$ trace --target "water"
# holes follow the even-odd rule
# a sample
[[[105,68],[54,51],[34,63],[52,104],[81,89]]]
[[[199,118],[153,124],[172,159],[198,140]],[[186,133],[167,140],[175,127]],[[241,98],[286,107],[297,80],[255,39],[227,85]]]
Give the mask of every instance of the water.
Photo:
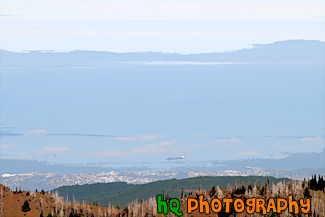
[[[324,94],[324,78],[323,65],[319,64],[192,64],[188,63],[120,64],[115,63],[103,68],[63,68],[5,68],[1,70],[1,117],[2,131],[21,134],[21,136],[6,136],[1,138],[1,144],[6,144],[8,148],[1,148],[1,158],[24,158],[66,163],[89,163],[101,161],[118,162],[160,162],[170,157],[185,156],[188,161],[239,159],[244,158],[278,158],[294,152],[320,151],[323,146]]]

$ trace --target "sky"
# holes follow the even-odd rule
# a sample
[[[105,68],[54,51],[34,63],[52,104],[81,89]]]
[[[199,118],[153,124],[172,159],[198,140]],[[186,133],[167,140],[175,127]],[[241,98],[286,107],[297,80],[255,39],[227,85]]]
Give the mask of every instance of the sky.
[[[104,71],[89,69],[1,69],[1,125],[2,131],[20,135],[3,137],[0,142],[1,158],[9,159],[16,158],[47,160],[66,163],[104,161],[143,161],[164,160],[168,157],[184,155],[191,160],[223,160],[249,158],[279,158],[295,152],[321,151],[324,146],[324,74],[322,65],[293,65],[287,66],[235,66],[147,66],[135,65],[111,66]],[[91,0],[0,0],[0,48],[12,51],[41,50],[67,51],[74,50],[91,50],[121,52],[138,51],[154,51],[188,53],[197,53],[227,51],[250,47],[254,44],[261,44],[294,39],[325,40],[325,2],[321,0],[279,0],[267,1],[249,0],[245,1],[233,0],[222,1],[204,0],[159,0],[155,1],[137,0]]]
[[[101,50],[118,52],[139,51],[155,51],[189,53],[214,52],[233,50],[252,46],[257,43],[269,43],[282,40],[297,39],[324,40],[325,36],[324,25],[324,14],[325,2],[320,0],[300,1],[289,0],[285,1],[278,0],[265,2],[255,0],[241,1],[236,0],[224,1],[201,0],[197,1],[192,0],[188,1],[180,0],[176,1],[166,0],[153,1],[139,0],[108,1],[100,0],[87,1],[83,0],[1,0],[0,13],[1,17],[0,30],[0,38],[1,48],[14,51],[33,50]]]

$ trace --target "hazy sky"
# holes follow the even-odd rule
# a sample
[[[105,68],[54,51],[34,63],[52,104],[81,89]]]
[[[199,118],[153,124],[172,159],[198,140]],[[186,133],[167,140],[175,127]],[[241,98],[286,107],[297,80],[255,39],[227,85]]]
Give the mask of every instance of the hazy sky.
[[[296,152],[320,151],[324,146],[324,68],[322,64],[261,65],[189,66],[163,66],[121,65],[117,66],[113,64],[104,70],[59,68],[4,68],[0,70],[1,122],[2,130],[20,135],[0,138],[0,157],[51,160],[57,162],[79,162],[135,160],[163,160],[171,156],[185,155],[189,160],[256,158],[278,158]],[[156,51],[190,53],[232,50],[249,47],[253,44],[295,39],[325,40],[325,1],[317,0],[302,1],[298,0],[247,1],[231,0],[223,1],[201,0],[158,0],[154,1],[136,0],[0,0],[0,48],[14,51],[31,50],[102,50],[119,52],[134,51]]]
[[[163,161],[169,157],[185,155],[187,160],[221,160],[251,158],[280,158],[290,153],[303,152],[320,152],[324,146],[324,64],[300,64],[291,64],[183,65],[111,64],[104,68],[83,68],[75,69],[59,67],[47,68],[5,68],[1,70],[0,93],[1,128],[4,133],[20,134],[0,137],[0,158],[20,158],[44,160],[53,162],[78,163],[106,161],[114,162],[129,161]]]
[[[0,4],[1,24],[1,48],[15,51],[40,49],[63,50],[83,49],[92,50],[104,50],[120,52],[131,51],[157,51],[190,53],[195,52],[205,52],[231,50],[250,46],[255,43],[268,43],[281,40],[300,39],[325,40],[324,19],[325,2],[320,0],[300,1],[282,1],[278,0],[265,2],[253,0],[243,1],[234,0],[224,1],[201,0],[197,1],[182,0],[174,1],[168,0],[152,1],[126,0],[120,1],[114,0],[110,1],[98,0],[87,1],[83,0],[27,0],[1,0]]]

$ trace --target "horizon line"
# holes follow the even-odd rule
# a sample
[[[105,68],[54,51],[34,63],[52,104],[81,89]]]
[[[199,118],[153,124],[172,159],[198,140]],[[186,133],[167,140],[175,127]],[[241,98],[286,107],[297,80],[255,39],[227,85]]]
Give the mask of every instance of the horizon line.
[[[286,42],[298,41],[313,42],[318,42],[325,43],[325,41],[317,40],[318,39],[313,40],[307,39],[290,39],[288,40],[284,40],[274,41],[270,43],[256,44],[252,44],[247,47],[234,50],[229,50],[210,52],[202,52],[192,53],[176,52],[178,51],[172,52],[156,51],[148,50],[144,50],[120,52],[105,50],[76,49],[70,50],[63,50],[41,49],[25,50],[15,51],[3,48],[0,48],[0,52],[4,52],[21,53],[25,54],[34,52],[37,53],[62,53],[83,52],[88,52],[109,53],[120,54],[141,53],[153,53],[168,54],[189,55],[209,54],[224,53],[229,53],[238,51],[243,50],[251,50],[257,47],[258,46],[269,45],[277,43]]]

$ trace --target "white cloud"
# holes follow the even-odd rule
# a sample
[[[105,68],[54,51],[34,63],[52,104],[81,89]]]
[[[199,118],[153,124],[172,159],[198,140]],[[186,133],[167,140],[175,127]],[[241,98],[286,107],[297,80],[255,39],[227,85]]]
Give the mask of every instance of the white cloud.
[[[46,147],[42,149],[39,151],[42,153],[53,153],[64,152],[70,150],[68,147]]]
[[[160,149],[144,148],[140,148],[138,149],[134,149],[127,151],[111,151],[103,152],[102,154],[106,156],[115,156],[120,155],[137,154],[146,154],[163,153],[180,153],[189,152],[189,150],[172,150]]]
[[[175,142],[175,141],[165,141],[155,144],[147,144],[142,146],[138,148],[131,149],[126,151],[122,151],[110,150],[102,152],[94,151],[96,152],[89,153],[89,155],[95,155],[114,156],[120,155],[137,154],[145,154],[164,153],[179,153],[190,152],[189,150],[177,149],[169,149],[165,148],[171,146],[176,143]]]
[[[160,135],[138,135],[138,137],[142,140],[155,140],[160,138],[164,138],[164,136]]]
[[[116,139],[114,140],[123,141],[135,141],[138,139],[135,137],[117,137],[113,139]]]
[[[170,146],[176,143],[174,142],[176,141],[165,141],[161,142],[157,145],[162,146]]]
[[[21,153],[21,155],[17,156],[20,158],[26,158],[49,157],[53,157],[76,156],[84,156],[82,157],[91,156],[116,156],[123,155],[144,154],[167,153],[183,153],[190,152],[190,150],[180,149],[166,149],[167,146],[171,146],[176,142],[174,141],[165,141],[155,144],[147,144],[137,148],[132,149],[125,151],[112,150],[102,151],[96,151],[84,153],[61,153],[59,152],[64,152],[70,150],[68,147],[45,147],[38,152],[42,154],[37,155],[33,155],[25,153]],[[18,157],[16,156],[0,156],[0,159],[7,159],[16,158]],[[181,146],[177,147],[180,148]]]
[[[1,143],[0,148],[14,148],[15,146],[11,144],[2,144]]]
[[[305,137],[301,139],[303,142],[309,142],[320,143],[324,142],[324,138],[320,137]]]
[[[33,130],[32,130],[26,133],[27,134],[47,134],[47,131],[43,129],[35,129]]]

